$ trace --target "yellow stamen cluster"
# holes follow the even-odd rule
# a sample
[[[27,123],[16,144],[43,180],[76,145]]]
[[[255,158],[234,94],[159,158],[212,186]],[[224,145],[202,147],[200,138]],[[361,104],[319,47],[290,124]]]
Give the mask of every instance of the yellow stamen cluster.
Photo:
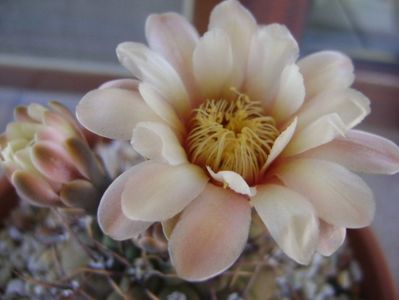
[[[260,103],[256,101],[251,101],[247,95],[236,92],[237,97],[231,101],[224,99],[215,100],[211,99],[206,100],[200,107],[195,110],[191,125],[191,130],[189,133],[187,141],[188,150],[191,162],[204,167],[209,166],[214,171],[228,170],[233,171],[239,174],[250,184],[256,182],[259,176],[260,170],[265,163],[270,152],[273,144],[279,133],[275,126],[275,122],[272,117],[263,115],[263,109]]]

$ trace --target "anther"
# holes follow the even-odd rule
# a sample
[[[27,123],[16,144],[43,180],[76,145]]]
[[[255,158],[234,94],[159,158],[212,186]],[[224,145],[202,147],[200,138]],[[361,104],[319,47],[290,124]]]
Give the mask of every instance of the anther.
[[[199,165],[203,167],[209,166],[216,172],[223,170],[229,170],[234,171],[241,175],[249,183],[253,183],[258,179],[260,170],[266,161],[273,144],[279,133],[276,128],[274,119],[270,116],[265,116],[261,105],[258,101],[253,101],[246,95],[234,90],[233,91],[237,96],[232,102],[225,99],[208,99],[195,111],[192,119],[191,128],[187,139],[188,151],[191,162]]]

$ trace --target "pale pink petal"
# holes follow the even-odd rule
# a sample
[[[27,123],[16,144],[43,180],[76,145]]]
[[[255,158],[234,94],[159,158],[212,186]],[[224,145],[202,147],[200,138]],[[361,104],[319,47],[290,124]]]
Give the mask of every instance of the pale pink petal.
[[[56,206],[61,204],[57,195],[47,181],[39,175],[28,171],[16,171],[12,176],[11,181],[17,192],[20,197],[36,205],[43,206]]]
[[[374,217],[375,205],[372,192],[365,182],[358,176],[352,173],[340,165],[330,162],[313,159],[300,159],[289,162],[286,162],[275,170],[276,175],[289,187],[299,192],[312,202],[320,218],[329,223],[338,227],[355,228],[361,228],[369,225]]]
[[[9,122],[6,127],[5,134],[8,140],[10,140],[23,139],[28,141],[34,138],[35,133],[39,130],[44,127],[43,125],[29,122]]]
[[[104,83],[101,85],[100,85],[99,89],[111,88],[126,89],[124,90],[137,91],[138,89],[139,81],[134,79],[115,79],[117,80],[112,80]]]
[[[333,161],[357,172],[361,172],[379,174],[394,174],[399,172],[399,147],[391,141],[380,136],[357,130],[349,130],[345,137],[337,138],[331,142],[303,154],[307,157],[323,159],[326,160]]]
[[[111,88],[106,89],[100,89],[94,90],[85,95],[79,103],[76,109],[77,118],[83,126],[97,134],[110,138],[119,139],[130,139],[132,135],[132,130],[137,123],[143,121],[160,121],[160,119],[143,101],[139,93],[121,89]]]
[[[201,38],[196,47],[193,54],[193,69],[195,78],[202,95],[207,98],[219,97],[224,88],[230,85],[230,81],[233,64],[232,50],[229,38],[223,30],[219,29],[213,29],[213,30],[206,32],[204,36]]]
[[[31,147],[26,145],[25,148],[15,151],[16,152],[12,154],[12,161],[16,163],[17,164],[19,168],[27,170],[34,170],[35,168],[33,164],[32,165],[31,154]]]
[[[176,135],[170,127],[162,123],[152,122],[139,122],[133,132],[133,136],[131,142],[132,145],[135,150],[144,157],[149,159],[176,165],[188,163],[185,151]]]
[[[116,240],[123,240],[136,237],[147,229],[152,223],[133,220],[126,217],[123,213],[121,207],[122,192],[126,183],[132,174],[136,172],[134,168],[131,168],[117,177],[104,193],[97,211],[98,223],[103,232]]]
[[[29,116],[29,117],[38,122],[41,122],[43,118],[43,114],[48,111],[48,109],[42,105],[41,105],[37,103],[32,103],[27,106],[27,112]]]
[[[351,86],[354,80],[353,65],[350,58],[342,53],[331,51],[321,51],[308,56],[298,61],[300,71],[303,75],[306,89],[306,99],[310,99],[315,96],[328,90],[341,89]]]
[[[234,191],[243,195],[248,195],[246,196],[253,197],[256,193],[256,188],[254,188],[250,187],[242,177],[242,176],[235,172],[231,171],[220,171],[216,173],[208,166],[207,165],[207,169],[209,173],[212,177],[213,179],[223,184],[223,187],[228,187]]]
[[[26,122],[38,122],[30,117],[28,113],[28,110],[26,106],[17,106],[14,110],[14,117],[15,121]]]
[[[63,115],[56,112],[51,111],[47,111],[43,113],[43,115],[42,120],[43,124],[49,127],[51,127],[55,129],[65,136],[68,137],[79,137],[84,138],[84,137],[79,127],[76,122],[76,121],[71,118],[67,118],[63,116]]]
[[[144,82],[139,85],[139,91],[145,102],[156,114],[170,126],[178,131],[178,132],[183,133],[185,130],[183,125],[176,112],[173,108],[157,90],[150,84]]]
[[[251,201],[252,204],[273,238],[282,250],[290,257],[299,263],[304,264],[309,263],[317,245],[317,240],[319,232],[318,227],[318,220],[314,210],[309,201],[301,195],[285,187],[272,184],[258,186],[258,193]]]
[[[346,132],[345,124],[342,121],[338,114],[334,113],[334,114],[325,115],[311,123],[301,130],[298,130],[287,147],[285,149],[283,155],[286,156],[290,156],[295,155],[327,143],[331,141],[335,138],[339,136],[344,136]]]
[[[156,15],[151,15],[147,18],[145,30],[148,43],[151,48],[161,54],[174,68],[179,74],[187,89],[193,97],[195,90],[195,84],[192,71],[192,54],[199,37],[198,33],[194,27],[183,17],[176,13],[172,12]]]
[[[169,243],[169,251],[172,262],[179,276],[187,280],[194,281],[205,280],[222,272],[231,266],[237,259],[244,249],[248,236],[251,218],[251,211],[249,203],[243,196],[228,190],[208,184],[205,189],[183,212],[172,233]]]
[[[74,115],[67,107],[60,103],[56,101],[49,101],[48,106],[54,112],[67,120],[71,126],[75,129],[75,131],[80,133],[81,131],[81,127],[79,123],[77,121]]]
[[[62,183],[75,179],[81,176],[78,171],[74,166],[64,148],[54,143],[44,141],[35,144],[32,148],[31,152],[31,156],[32,162],[37,169],[43,175],[50,180]]]
[[[103,188],[104,183],[106,180],[106,176],[105,171],[102,165],[98,160],[97,155],[92,150],[86,142],[80,139],[76,138],[68,138],[62,145],[63,148],[68,155],[69,159],[77,170],[84,176],[90,180],[92,184],[101,189]]]
[[[169,240],[173,231],[173,230],[180,218],[180,214],[177,215],[169,219],[162,222],[162,227],[164,235],[165,236],[167,240]]]
[[[89,181],[82,179],[76,179],[63,184],[59,192],[59,196],[61,201],[68,207],[81,208],[87,212],[93,214],[97,212],[98,206],[102,193]]]
[[[48,141],[60,144],[64,141],[67,137],[64,133],[52,127],[51,127],[45,126],[47,127],[43,127],[36,131],[34,138],[35,141]]]
[[[359,124],[370,112],[370,103],[369,99],[359,92],[351,89],[346,89],[344,90],[336,90],[324,93],[319,95],[311,101],[306,103],[300,111],[298,115],[298,128],[303,127],[320,117],[320,116],[332,113],[337,113],[344,123],[347,129],[350,129]]]
[[[214,7],[211,13],[209,23],[209,29],[211,30],[217,28],[221,29],[228,34],[231,43],[234,62],[231,81],[231,85],[239,89],[240,88],[245,75],[245,71],[248,57],[249,48],[252,36],[256,30],[257,26],[256,21],[250,12],[236,0],[227,0],[229,1],[224,1]]]
[[[142,163],[134,166],[129,179],[126,184],[122,194],[122,210],[127,217],[135,220],[139,220],[151,222],[162,221],[169,219],[177,214],[201,193],[209,179],[204,173],[202,169],[195,165],[189,164],[184,164],[176,166],[172,166],[150,161],[147,163]]]
[[[73,119],[74,117],[74,116],[71,112],[66,106],[61,103],[57,101],[51,100],[53,101],[49,101],[48,105],[51,109],[52,110],[69,119]]]
[[[1,166],[4,170],[9,179],[10,179],[14,171],[18,170],[18,169],[34,171],[35,169],[31,162],[30,153],[30,147],[26,140],[13,140],[8,142],[5,148],[1,149],[0,158]]]
[[[162,57],[156,52],[151,50],[143,44],[131,42],[125,42],[118,45],[116,50],[118,58],[122,65],[129,70],[132,74],[140,79],[153,85],[180,114],[185,115],[189,107],[189,99],[183,83],[180,77],[174,68]]]
[[[304,101],[305,95],[305,91],[302,74],[299,72],[299,68],[296,64],[292,64],[286,66],[283,70],[281,76],[279,86],[274,104],[270,114],[272,115],[276,122],[282,122],[284,121],[301,107]]]
[[[333,254],[343,243],[345,239],[346,235],[346,229],[342,227],[336,227],[325,222],[319,219],[320,223],[320,231],[319,240],[318,244],[317,251],[324,256],[329,256]]]
[[[280,154],[291,140],[295,132],[297,121],[296,117],[287,128],[282,132],[281,133],[274,142],[271,150],[264,165],[261,170],[262,175],[267,169]]]
[[[276,95],[279,84],[280,76],[286,66],[294,63],[298,56],[299,51],[297,43],[285,26],[277,24],[267,25],[269,26],[260,27],[252,39],[249,54],[246,81],[246,92],[251,98],[262,102],[266,108],[270,106]]]
[[[11,139],[13,140],[7,139],[4,150],[3,148],[2,150],[2,154],[7,160],[13,158],[10,158],[12,154],[19,150],[22,150],[28,146],[30,141],[24,138],[20,138],[22,139]],[[7,135],[4,136],[7,138]]]

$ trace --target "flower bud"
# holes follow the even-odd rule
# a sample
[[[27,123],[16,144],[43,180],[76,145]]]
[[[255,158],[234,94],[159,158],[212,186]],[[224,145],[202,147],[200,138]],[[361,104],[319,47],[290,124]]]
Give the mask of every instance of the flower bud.
[[[0,135],[0,163],[4,170],[6,175],[16,190],[20,197],[35,205],[42,206],[75,207],[81,208],[94,212],[105,188],[107,187],[109,180],[102,164],[91,149],[83,132],[71,113],[62,105],[56,102],[51,102],[48,107],[33,103],[27,106],[20,106],[15,109],[14,116],[15,120],[7,125],[5,132]]]

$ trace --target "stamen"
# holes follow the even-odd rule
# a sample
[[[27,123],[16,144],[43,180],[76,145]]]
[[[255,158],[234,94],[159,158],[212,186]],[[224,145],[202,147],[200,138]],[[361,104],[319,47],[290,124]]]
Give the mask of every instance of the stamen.
[[[187,138],[188,151],[191,162],[204,167],[209,166],[216,172],[223,170],[229,170],[234,171],[241,175],[249,183],[253,183],[257,181],[260,170],[266,161],[275,140],[279,134],[276,128],[274,119],[270,116],[264,116],[262,107],[260,102],[250,100],[248,96],[236,91],[237,98],[231,102],[225,99],[207,99],[199,108],[195,110],[191,125],[191,130]]]

